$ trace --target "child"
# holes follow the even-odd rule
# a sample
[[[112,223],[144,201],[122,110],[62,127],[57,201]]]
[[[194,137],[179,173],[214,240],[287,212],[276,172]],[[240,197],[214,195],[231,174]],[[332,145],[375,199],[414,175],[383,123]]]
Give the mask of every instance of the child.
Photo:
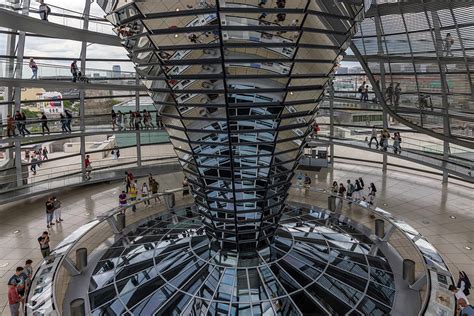
[[[125,191],[122,191],[120,195],[119,196],[119,207],[125,207],[127,204],[127,196]]]

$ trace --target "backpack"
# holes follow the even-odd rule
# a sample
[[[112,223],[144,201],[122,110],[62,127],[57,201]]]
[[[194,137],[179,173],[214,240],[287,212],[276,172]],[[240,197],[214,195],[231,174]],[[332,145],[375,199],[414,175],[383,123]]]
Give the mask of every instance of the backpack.
[[[352,183],[349,183],[347,187],[347,192],[348,194],[352,194],[354,191],[354,187]]]
[[[363,90],[362,87],[359,87],[358,89],[358,93],[362,93]]]
[[[48,16],[51,12],[51,10],[49,6],[46,6],[46,12]]]

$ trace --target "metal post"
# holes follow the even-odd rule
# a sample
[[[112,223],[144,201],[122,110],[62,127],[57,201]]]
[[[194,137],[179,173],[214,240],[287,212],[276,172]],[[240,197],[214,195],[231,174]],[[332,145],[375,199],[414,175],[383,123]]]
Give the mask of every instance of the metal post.
[[[86,269],[88,262],[87,248],[78,248],[76,251],[76,267],[79,272],[82,273],[85,267]]]
[[[414,283],[415,279],[415,262],[409,259],[404,259],[403,262],[403,279],[407,281],[410,285]]]
[[[174,208],[175,204],[175,195],[174,193],[164,194],[163,198],[165,202],[165,204],[169,210],[172,210]]]
[[[85,132],[85,92],[82,88],[79,93],[80,103],[79,109],[80,123],[80,129],[81,133],[80,142],[81,169],[83,175],[86,175],[85,164],[86,148],[84,132]],[[83,14],[83,22],[84,20],[83,29],[88,31],[89,21],[89,16],[90,12],[91,0],[86,0],[84,9]],[[86,62],[87,46],[87,42],[83,41],[81,49],[81,72],[85,77],[86,71]]]
[[[141,135],[140,131],[136,131],[136,140],[137,160],[137,166],[141,168],[142,163],[141,158]],[[140,94],[139,90],[135,90],[135,111],[140,111]],[[136,73],[136,83],[135,81],[136,86],[140,86],[140,82],[138,73]]]
[[[118,214],[117,215],[117,227],[119,231],[121,231],[125,228],[126,224],[126,217],[125,213],[120,213]]]
[[[377,38],[378,50],[378,55],[384,55],[382,36],[382,26],[381,19],[379,15],[378,8],[375,12],[374,19]],[[380,91],[383,98],[385,98],[386,83],[385,80],[385,64],[382,58],[379,64],[380,72]],[[384,106],[383,111],[383,127],[384,129],[388,128],[388,115],[386,110]],[[385,171],[387,170],[387,153],[383,150],[383,165],[382,170]]]
[[[86,315],[85,310],[85,303],[84,299],[74,299],[70,304],[70,315],[73,316],[84,316]]]
[[[331,81],[330,87],[329,88],[330,98],[329,102],[330,112],[330,140],[331,138],[330,145],[330,161],[331,166],[332,170],[334,167],[334,144],[333,142],[335,134],[334,133],[334,81]]]
[[[336,210],[336,197],[334,196],[329,196],[328,199],[328,208],[331,212],[335,212]]]
[[[376,219],[375,222],[375,233],[379,238],[383,238],[385,234],[384,227],[384,221],[381,219]]]

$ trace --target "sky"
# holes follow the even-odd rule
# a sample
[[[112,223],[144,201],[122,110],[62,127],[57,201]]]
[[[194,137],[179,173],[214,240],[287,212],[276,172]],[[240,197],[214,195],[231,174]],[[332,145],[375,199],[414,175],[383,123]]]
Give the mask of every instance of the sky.
[[[37,37],[27,37],[25,45],[25,55],[30,56],[65,57],[75,59],[79,59],[82,43],[75,41],[43,38]],[[87,58],[110,58],[127,59],[126,50],[120,47],[113,47],[96,44],[91,44],[87,50]],[[45,1],[50,7],[53,12],[59,12],[69,14],[75,13],[64,11],[58,8],[62,8],[80,13],[84,10],[84,0],[72,0],[68,1],[60,0],[47,0]],[[119,64],[123,71],[133,71],[133,64],[129,62],[124,63],[98,62],[88,62],[87,68],[94,68],[98,69],[111,70],[113,64]],[[74,19],[50,16],[49,20],[54,23],[77,27],[81,27],[81,21]],[[88,30],[113,34],[112,27],[105,24],[91,23]],[[91,8],[91,15],[98,17],[104,17],[104,13],[96,3],[92,3]],[[0,34],[0,54],[6,54],[6,35]],[[61,64],[66,66],[71,63],[67,61],[47,61],[47,63]],[[39,4],[35,0],[31,0],[31,8],[38,8]],[[38,17],[37,13],[30,13],[31,16]]]

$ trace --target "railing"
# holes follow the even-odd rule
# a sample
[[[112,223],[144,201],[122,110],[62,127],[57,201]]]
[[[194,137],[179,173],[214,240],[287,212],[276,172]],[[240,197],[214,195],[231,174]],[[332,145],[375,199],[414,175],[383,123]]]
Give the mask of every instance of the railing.
[[[351,201],[341,197],[334,197],[325,191],[304,188],[297,185],[290,196],[294,204],[300,204],[302,194],[311,201],[311,208],[326,211],[328,198],[337,199],[335,212],[329,217],[354,226],[360,231],[370,235],[376,246],[386,241],[394,248],[401,259],[407,259],[415,262],[415,283],[411,285],[420,292],[421,309],[418,315],[424,315],[425,311],[431,311],[435,308],[445,311],[451,316],[454,312],[454,298],[447,288],[453,281],[450,273],[440,254],[412,227],[404,222],[397,219],[387,212],[377,207],[372,207],[366,202]],[[81,248],[86,248],[88,255],[92,253],[105,241],[116,234],[122,232],[122,228],[117,229],[117,214],[126,214],[127,222],[127,227],[132,227],[144,219],[162,212],[166,211],[165,204],[156,209],[144,207],[143,201],[154,199],[154,195],[139,201],[135,202],[123,207],[115,208],[79,228],[59,244],[35,274],[32,284],[30,295],[27,299],[26,308],[28,313],[50,314],[55,311],[62,315],[65,295],[75,272],[71,270],[76,260],[76,251]],[[377,221],[383,221],[385,229],[385,236],[378,237],[374,234],[372,229]],[[177,200],[177,207],[188,205],[193,201],[189,197]],[[437,274],[439,281],[444,275],[446,282],[433,282],[432,278],[433,273]],[[162,196],[181,191],[180,188],[157,194]],[[447,306],[437,299],[441,296],[446,298]],[[137,211],[132,213],[128,211],[133,205],[137,206]]]
[[[448,268],[442,257],[430,243],[415,229],[404,221],[398,219],[388,212],[378,207],[372,206],[366,201],[356,201],[333,195],[324,190],[305,187],[299,182],[291,191],[289,198],[292,203],[301,204],[302,197],[306,199],[304,203],[320,209],[326,210],[333,199],[335,208],[332,217],[359,228],[361,224],[370,229],[371,233],[371,239],[376,242],[385,242],[391,245],[403,260],[407,259],[415,262],[415,279],[420,295],[420,299],[422,308],[417,315],[435,315],[425,311],[439,310],[446,311],[446,315],[454,315],[455,305],[454,297],[448,289],[449,285],[453,284],[453,280]],[[374,230],[376,219],[384,222],[385,234],[382,238],[376,236]],[[432,277],[433,273],[447,278],[445,284],[433,282]],[[438,300],[442,295],[448,305],[444,305],[442,301]]]
[[[71,61],[63,64],[55,64],[35,62],[38,68],[37,73],[37,79],[48,80],[72,80],[72,75],[70,69],[70,63],[72,63],[73,59]],[[106,79],[109,80],[131,80],[135,81],[136,73],[129,71],[116,71],[105,69],[92,68],[88,67],[83,75],[90,80],[98,81]],[[2,73],[5,74],[5,78],[12,78],[8,76],[8,67],[11,62],[22,67],[22,79],[33,79],[33,73],[29,66],[29,60],[26,60],[22,63],[18,63],[16,59],[0,58],[0,66],[3,70]]]
[[[76,250],[80,248],[86,248],[89,255],[100,245],[106,240],[118,232],[117,227],[110,223],[116,222],[116,216],[119,214],[126,214],[127,222],[127,228],[150,216],[164,212],[169,208],[164,198],[164,203],[157,208],[146,208],[143,202],[153,200],[156,196],[161,197],[182,191],[182,188],[165,191],[126,205],[125,207],[116,207],[79,228],[65,239],[54,249],[49,257],[44,261],[35,274],[25,306],[27,313],[32,314],[50,315],[55,312],[61,315],[63,311],[64,296],[68,287],[72,277],[66,265],[76,262]],[[188,195],[186,198],[180,198],[176,200],[176,207],[184,206],[191,203],[191,199]],[[134,206],[138,207],[136,212],[127,212]]]

